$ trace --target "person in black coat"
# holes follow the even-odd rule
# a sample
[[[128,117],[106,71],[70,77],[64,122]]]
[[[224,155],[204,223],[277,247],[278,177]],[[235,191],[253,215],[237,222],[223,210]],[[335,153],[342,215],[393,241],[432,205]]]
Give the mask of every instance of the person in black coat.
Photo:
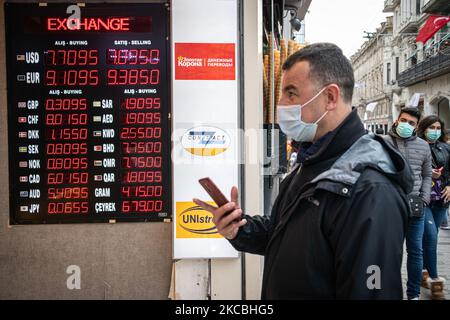
[[[278,109],[279,124],[285,134],[296,141],[302,142],[297,167],[281,182],[279,194],[273,206],[270,216],[244,216],[238,202],[238,189],[233,187],[231,193],[231,202],[217,209],[198,199],[192,199],[196,204],[211,212],[218,231],[238,250],[264,256],[264,271],[261,295],[263,299],[402,299],[401,265],[405,232],[409,211],[409,206],[406,195],[411,192],[413,183],[410,167],[399,153],[379,136],[367,134],[356,110],[351,107],[354,84],[353,70],[349,61],[338,47],[332,44],[318,43],[306,47],[289,57],[283,66],[282,95]]]
[[[431,150],[433,171],[430,204],[425,209],[425,221],[423,237],[423,265],[425,270],[423,274],[423,286],[430,288],[432,299],[442,299],[445,297],[443,288],[445,280],[438,276],[437,265],[437,241],[440,224],[446,219],[447,212],[450,202],[450,147],[447,143],[447,135],[444,122],[437,115],[431,115],[421,120],[419,124],[417,132],[418,136],[427,141]]]

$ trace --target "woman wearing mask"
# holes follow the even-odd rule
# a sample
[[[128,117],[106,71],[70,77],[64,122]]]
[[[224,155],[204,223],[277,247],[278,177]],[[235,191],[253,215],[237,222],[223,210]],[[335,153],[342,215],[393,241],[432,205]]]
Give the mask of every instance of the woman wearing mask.
[[[450,168],[449,164],[450,156],[450,146],[446,143],[447,136],[444,123],[438,116],[432,115],[425,118],[420,121],[417,132],[419,136],[428,142],[432,156],[432,183],[430,201],[429,206],[425,208],[425,225],[423,239],[423,254],[424,268],[422,285],[431,289],[432,299],[444,299],[444,294],[443,290],[445,279],[439,277],[437,270],[437,239],[439,227],[444,219],[449,205],[450,195]]]

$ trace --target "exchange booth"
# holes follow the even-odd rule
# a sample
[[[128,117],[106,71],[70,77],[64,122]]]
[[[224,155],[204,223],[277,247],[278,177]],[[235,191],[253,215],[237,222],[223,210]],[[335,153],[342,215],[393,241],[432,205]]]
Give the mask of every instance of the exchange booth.
[[[192,202],[193,197],[211,200],[197,181],[201,178],[210,176],[228,197],[232,185],[240,186],[242,206],[256,213],[262,213],[262,180],[258,171],[259,159],[249,167],[243,158],[242,129],[252,127],[258,130],[263,118],[258,108],[262,87],[262,56],[259,52],[261,1],[244,1],[172,0],[129,3],[89,1],[85,3],[8,1],[2,3],[4,34],[2,45],[4,51],[0,119],[0,177],[3,182],[0,188],[0,298],[127,299],[235,299],[259,297],[261,261],[249,256],[246,262],[215,229],[210,215]],[[243,78],[244,27],[255,37],[248,40],[250,58],[248,78]],[[245,204],[244,197],[249,186],[253,192]],[[253,146],[260,149],[263,141],[258,137]],[[244,186],[244,179],[251,179],[252,185]],[[252,17],[243,21],[244,10]],[[252,100],[244,113],[243,103]],[[247,93],[242,92],[247,80]]]

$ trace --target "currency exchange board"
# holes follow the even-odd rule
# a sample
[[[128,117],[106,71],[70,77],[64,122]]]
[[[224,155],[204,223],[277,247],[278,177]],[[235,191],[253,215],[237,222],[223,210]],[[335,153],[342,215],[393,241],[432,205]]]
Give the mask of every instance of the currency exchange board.
[[[113,221],[158,221],[171,217],[171,206],[170,73],[170,56],[168,32],[169,20],[168,8],[163,3],[143,4],[88,4],[73,7],[67,4],[23,4],[5,3],[6,35],[7,93],[9,158],[10,214],[12,224],[108,222]]]

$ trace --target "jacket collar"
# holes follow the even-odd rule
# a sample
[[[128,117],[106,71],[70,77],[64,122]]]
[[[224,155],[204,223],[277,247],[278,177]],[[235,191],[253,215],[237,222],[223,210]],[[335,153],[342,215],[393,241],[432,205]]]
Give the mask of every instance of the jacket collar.
[[[309,165],[329,159],[334,158],[345,152],[347,150],[361,137],[365,134],[365,129],[357,113],[357,109],[353,107],[353,110],[335,130],[331,132],[325,141],[323,141],[319,150],[305,161],[303,165]]]
[[[394,181],[405,190],[405,194],[409,194],[412,190],[414,181],[410,168],[398,150],[389,144],[382,138],[373,134],[368,134],[363,136],[354,143],[349,150],[344,153],[333,165],[330,169],[324,172],[315,178],[311,183],[316,183],[326,181],[350,186],[356,183],[364,169],[369,167],[380,172],[390,179]]]
[[[429,143],[427,142],[429,141],[425,140],[429,145],[436,148],[441,149],[442,147],[445,143],[440,140],[438,140],[433,143]]]

